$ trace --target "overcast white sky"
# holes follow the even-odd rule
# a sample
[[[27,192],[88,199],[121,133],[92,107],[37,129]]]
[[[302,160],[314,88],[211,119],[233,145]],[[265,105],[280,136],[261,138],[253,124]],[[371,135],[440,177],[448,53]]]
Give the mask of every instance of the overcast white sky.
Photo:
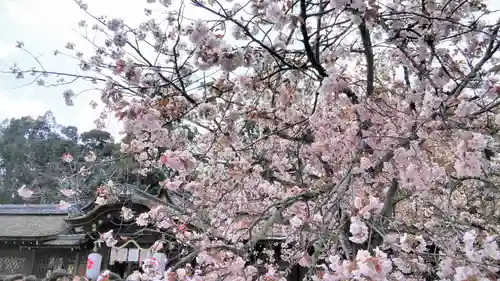
[[[23,68],[28,68],[36,65],[35,61],[26,54],[14,47],[16,40],[24,41],[26,47],[35,55],[42,55],[40,59],[48,70],[52,70],[74,72],[77,67],[76,62],[52,56],[54,49],[64,50],[65,43],[69,41],[74,42],[79,46],[83,45],[83,41],[75,31],[79,20],[88,18],[77,6],[73,0],[0,0],[0,60],[1,64],[0,69],[4,70],[5,65],[11,65],[16,62]],[[10,76],[0,75],[0,119],[29,115],[38,116],[48,110],[53,112],[60,124],[67,125],[75,125],[79,128],[80,132],[94,128],[94,121],[99,115],[99,110],[93,110],[88,106],[91,100],[99,100],[99,93],[88,92],[76,99],[74,107],[67,107],[62,98],[62,93],[67,87],[45,88],[34,85],[19,87],[29,80],[17,80]],[[129,25],[133,26],[141,22],[145,17],[142,9],[147,6],[146,0],[86,0],[90,11],[96,15],[108,15],[109,18],[118,17],[125,19]],[[110,120],[108,130],[117,137],[119,130],[119,125],[116,121]],[[500,0],[489,0],[496,8],[500,8]],[[80,89],[84,89],[82,85],[77,84],[73,86],[76,93]],[[195,14],[200,16],[201,10],[197,9],[187,15]],[[86,50],[92,51],[90,47]]]
[[[47,70],[74,72],[77,67],[76,63],[63,57],[56,57],[52,55],[55,49],[64,50],[65,43],[70,41],[82,46],[84,41],[76,31],[79,19],[89,19],[78,7],[73,0],[0,0],[0,60],[1,64],[0,69],[5,70],[5,65],[10,66],[17,62],[22,69],[36,66],[36,62],[27,54],[14,47],[17,40],[23,41],[26,48],[36,55],[41,55],[40,59]],[[58,122],[64,125],[76,125],[81,132],[95,127],[94,121],[99,115],[99,110],[92,110],[89,105],[91,100],[99,100],[99,92],[87,92],[75,100],[75,106],[71,107],[66,106],[62,97],[62,92],[70,86],[47,88],[34,85],[20,87],[31,80],[18,80],[2,74],[0,78],[0,119],[30,115],[37,116],[49,110],[53,112]],[[121,17],[134,24],[140,22],[144,17],[143,9],[146,5],[146,1],[140,0],[88,0],[88,4],[91,11],[98,15],[107,15],[111,17]],[[110,120],[108,128],[116,137],[119,131],[119,125],[116,121]],[[77,84],[72,87],[76,92],[86,88],[81,84]],[[92,51],[91,47],[86,49]]]

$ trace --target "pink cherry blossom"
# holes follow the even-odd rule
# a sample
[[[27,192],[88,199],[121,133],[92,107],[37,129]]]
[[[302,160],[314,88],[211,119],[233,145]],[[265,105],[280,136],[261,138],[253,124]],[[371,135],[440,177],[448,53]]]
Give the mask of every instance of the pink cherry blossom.
[[[105,205],[107,203],[107,199],[106,198],[102,196],[98,196],[97,198],[96,196],[95,204],[100,205]]]
[[[84,158],[84,159],[86,162],[90,162],[91,163],[96,161],[97,157],[94,152],[90,151]]]
[[[352,236],[348,239],[356,243],[361,243],[365,242],[368,238],[368,229],[364,222],[359,219],[359,218],[355,217],[351,217],[350,233],[351,231]]]
[[[134,217],[134,213],[131,209],[126,207],[122,207],[121,210],[121,216],[125,221],[129,221],[133,219]]]
[[[20,197],[25,198],[27,199],[32,197],[34,193],[31,189],[27,188],[26,185],[24,185],[18,189],[17,192]]]
[[[60,208],[58,209],[65,210],[66,210],[70,208],[71,206],[71,204],[63,200],[62,199],[59,203],[58,207]]]
[[[69,163],[73,161],[73,156],[69,153],[64,153],[61,158],[63,162]]]
[[[185,182],[181,181],[169,181],[168,180],[160,182],[160,185],[168,189],[172,190],[176,190],[180,188],[180,186]]]
[[[60,192],[66,197],[70,198],[74,196],[75,196],[76,192],[74,190],[68,189],[61,189]]]
[[[105,242],[108,247],[111,247],[115,245],[118,241],[114,238],[113,231],[114,230],[110,230],[110,231],[103,233],[100,234],[100,239]]]

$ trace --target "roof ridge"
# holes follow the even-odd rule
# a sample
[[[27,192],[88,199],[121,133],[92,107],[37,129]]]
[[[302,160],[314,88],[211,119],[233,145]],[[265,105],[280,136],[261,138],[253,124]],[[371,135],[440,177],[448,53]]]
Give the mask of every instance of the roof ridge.
[[[4,214],[13,215],[18,215],[39,214],[68,214],[68,211],[60,208],[58,204],[0,204],[0,215]]]

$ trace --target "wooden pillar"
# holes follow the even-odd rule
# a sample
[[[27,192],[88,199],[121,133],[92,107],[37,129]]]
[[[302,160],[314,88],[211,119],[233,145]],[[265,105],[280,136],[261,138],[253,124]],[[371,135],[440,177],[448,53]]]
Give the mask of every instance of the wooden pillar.
[[[79,253],[78,251],[74,252],[72,250],[68,256],[68,260],[67,270],[69,274],[73,275],[73,276],[78,274],[78,269],[79,257]],[[72,261],[71,264],[69,261]]]
[[[105,247],[103,247],[99,249],[99,251],[102,256],[102,261],[101,270],[104,270],[108,268],[109,267],[110,249]]]
[[[133,263],[131,262],[127,262],[127,268],[125,272],[123,277],[124,279],[128,277],[133,271]]]
[[[31,250],[31,257],[30,264],[28,268],[29,268],[28,274],[30,275],[34,273],[34,268],[36,257],[36,250],[32,249],[34,250]]]
[[[80,262],[80,252],[78,249],[76,252],[74,266],[74,270],[73,275],[78,275],[78,271]]]
[[[85,274],[86,267],[87,263],[87,258],[90,252],[88,250],[82,249],[78,251],[78,264],[77,268],[75,272],[75,275],[82,276],[86,275]]]

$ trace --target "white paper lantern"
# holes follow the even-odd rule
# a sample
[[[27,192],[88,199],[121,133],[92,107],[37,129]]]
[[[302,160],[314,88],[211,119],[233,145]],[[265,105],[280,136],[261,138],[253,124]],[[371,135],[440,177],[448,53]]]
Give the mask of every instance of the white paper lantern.
[[[88,257],[87,264],[86,277],[90,280],[96,281],[98,277],[99,277],[101,269],[102,260],[102,256],[98,253],[90,253]]]
[[[158,272],[164,272],[166,267],[167,261],[167,259],[166,254],[162,253],[155,253],[152,259],[157,263],[157,267],[156,267]]]

